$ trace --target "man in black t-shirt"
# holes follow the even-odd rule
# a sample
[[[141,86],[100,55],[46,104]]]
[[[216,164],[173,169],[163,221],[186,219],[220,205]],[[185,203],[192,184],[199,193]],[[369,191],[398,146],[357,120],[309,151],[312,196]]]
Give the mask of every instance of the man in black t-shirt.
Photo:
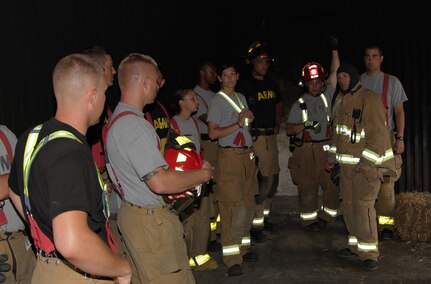
[[[252,75],[241,84],[238,89],[247,99],[248,104],[255,117],[251,129],[251,133],[253,137],[253,141],[254,152],[257,158],[257,163],[259,170],[259,193],[256,197],[256,211],[251,234],[253,239],[258,242],[264,242],[267,238],[263,231],[265,225],[269,225],[268,221],[271,205],[271,201],[276,192],[278,186],[280,169],[278,159],[278,149],[276,137],[279,131],[282,115],[283,107],[280,93],[275,82],[267,76],[270,64],[273,60],[272,52],[269,46],[265,43],[257,41],[251,44],[246,55],[246,61],[252,68]]]
[[[131,267],[125,258],[117,255],[109,248],[108,243],[115,249],[106,220],[109,215],[106,202],[102,179],[93,161],[91,151],[85,137],[88,127],[97,123],[104,106],[107,83],[103,76],[103,68],[87,55],[79,54],[71,54],[58,61],[53,73],[53,84],[57,107],[56,115],[42,125],[26,131],[18,141],[9,180],[9,195],[15,206],[21,214],[29,223],[38,253],[38,259],[31,283],[80,283],[78,279],[97,278],[113,278],[119,283],[131,283]]]

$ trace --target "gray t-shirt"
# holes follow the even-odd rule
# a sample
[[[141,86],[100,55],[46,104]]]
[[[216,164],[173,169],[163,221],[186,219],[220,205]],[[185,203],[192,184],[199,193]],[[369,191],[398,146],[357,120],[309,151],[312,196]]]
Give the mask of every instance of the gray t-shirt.
[[[191,140],[195,145],[197,153],[200,153],[201,144],[200,141],[200,135],[196,122],[198,119],[190,117],[188,118],[190,119],[185,120],[177,115],[175,115],[170,121],[170,129],[175,132],[176,128],[175,123],[177,124],[179,132],[180,135],[185,136]]]
[[[208,109],[210,101],[211,101],[214,96],[214,92],[210,90],[206,90],[202,88],[198,85],[196,85],[194,89],[194,91],[198,94],[197,99],[199,103],[197,112],[192,116],[197,119],[199,126],[199,130],[201,134],[208,134],[208,129],[206,124],[199,119],[200,116],[204,114],[208,113]]]
[[[208,113],[208,118],[207,120],[215,123],[222,127],[237,123],[238,119],[238,114],[235,110],[223,96],[217,93],[213,98],[210,103]],[[253,145],[252,138],[249,131],[248,127],[243,126],[225,137],[219,138],[218,142],[221,147],[231,146],[232,147],[237,147],[246,146],[250,147]],[[240,105],[237,98],[238,97],[245,108],[249,108],[248,107],[245,97],[241,93],[236,93],[237,96],[233,95],[232,99],[239,107]],[[244,140],[241,139],[243,136]]]
[[[10,200],[5,198],[4,202],[3,211],[5,215],[7,220],[7,224],[0,226],[0,231],[5,232],[15,232],[19,230],[24,230],[25,226],[18,214],[15,210]],[[0,175],[5,175],[10,173],[11,166],[10,161],[13,157],[9,157],[7,151],[6,146],[4,145],[2,140],[0,140]],[[13,132],[9,130],[6,126],[0,124],[0,130],[6,137],[11,147],[13,154],[17,141],[17,139]]]
[[[307,107],[308,117],[308,121],[315,121],[319,122],[321,129],[320,133],[316,133],[312,130],[303,130],[310,135],[312,140],[324,140],[330,138],[329,133],[330,128],[327,117],[328,113],[330,116],[331,107],[331,103],[333,96],[335,90],[329,83],[324,93],[328,106],[326,110],[325,105],[320,95],[314,97],[306,93],[301,97],[304,101]],[[300,107],[300,102],[297,100],[292,106],[288,116],[288,122],[286,123],[299,124],[304,122],[302,116],[302,111]],[[302,136],[302,132],[295,137],[301,140]]]
[[[407,96],[401,83],[398,78],[392,75],[388,74],[389,78],[387,98],[388,108],[388,114],[389,130],[395,130],[394,113],[394,106],[400,103],[403,103],[408,100]],[[384,78],[384,74],[385,73],[381,72],[376,76],[371,77],[364,72],[361,76],[361,84],[365,87],[372,90],[377,93],[382,100],[383,86]]]
[[[155,194],[141,178],[159,167],[169,168],[159,149],[160,141],[152,125],[146,120],[142,111],[137,109],[132,106],[120,102],[115,109],[110,119],[112,121],[116,116],[125,111],[131,111],[137,115],[130,114],[125,115],[116,121],[109,130],[106,145],[107,154],[109,161],[117,176],[125,195],[124,198],[127,202],[140,206],[151,206],[164,204],[162,196]],[[110,178],[115,180],[115,177]]]

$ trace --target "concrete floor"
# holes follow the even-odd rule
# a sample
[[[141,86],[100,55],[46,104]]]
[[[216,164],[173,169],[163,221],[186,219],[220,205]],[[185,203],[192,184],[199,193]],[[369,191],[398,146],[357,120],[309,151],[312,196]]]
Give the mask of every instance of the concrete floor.
[[[222,262],[221,252],[211,254],[214,259],[218,261],[219,266],[215,271],[194,272],[195,279],[198,284],[216,283],[257,283],[262,284],[269,283],[273,284],[280,283],[431,283],[431,243],[409,243],[403,242],[396,238],[392,241],[386,241],[379,244],[380,253],[379,270],[372,272],[363,271],[361,262],[357,259],[340,259],[336,254],[337,250],[346,246],[346,230],[341,219],[328,225],[325,230],[318,232],[308,232],[299,224],[299,216],[296,196],[276,196],[273,205],[273,222],[277,224],[277,230],[266,232],[271,239],[264,243],[258,244],[253,244],[253,248],[259,255],[259,262],[242,264],[243,275],[235,277],[228,277],[226,268]]]

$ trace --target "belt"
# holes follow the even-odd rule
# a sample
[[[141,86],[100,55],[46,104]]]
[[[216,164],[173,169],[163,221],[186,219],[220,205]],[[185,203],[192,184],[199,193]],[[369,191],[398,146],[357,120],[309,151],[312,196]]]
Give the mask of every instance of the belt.
[[[86,279],[96,279],[107,280],[111,280],[111,278],[105,277],[94,276],[91,274],[83,271],[78,268],[68,261],[62,257],[61,256],[57,256],[56,252],[54,252],[48,255],[43,252],[44,251],[39,251],[37,255],[38,259],[39,259],[45,263],[50,264],[52,260],[54,264],[58,265],[59,262],[63,263],[66,266],[81,275]]]
[[[0,231],[0,240],[4,240],[8,238],[12,235],[17,233],[21,233],[25,235],[26,237],[27,235],[27,234],[25,230],[19,230],[14,232]]]
[[[316,140],[304,141],[304,143],[321,143],[329,141],[329,139],[325,139],[323,140]]]
[[[243,154],[251,152],[252,148],[247,146],[241,147],[233,147],[229,146],[221,147],[220,145],[219,149],[222,151],[231,151],[237,154]]]
[[[249,149],[252,147],[248,146],[237,147],[229,146],[220,146],[220,148],[227,149]]]
[[[144,211],[145,212],[144,210],[146,210],[147,215],[154,215],[154,214],[156,210],[165,209],[170,209],[171,206],[167,204],[159,205],[155,205],[143,206],[135,205],[126,201],[124,201],[124,204],[133,208],[136,208]]]
[[[268,136],[273,135],[275,134],[274,129],[275,128],[252,128],[251,131],[251,135],[254,136]]]
[[[322,140],[312,140],[304,141],[303,143],[321,143],[329,141],[331,139],[324,139]],[[301,139],[295,138],[291,138],[290,143],[302,143],[302,141]]]

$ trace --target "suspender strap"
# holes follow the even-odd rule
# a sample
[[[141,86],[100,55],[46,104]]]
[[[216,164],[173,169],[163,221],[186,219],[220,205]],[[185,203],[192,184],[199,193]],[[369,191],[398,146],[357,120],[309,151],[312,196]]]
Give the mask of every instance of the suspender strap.
[[[111,184],[121,197],[124,197],[124,192],[122,188],[121,184],[118,178],[118,177],[109,161],[109,157],[106,153],[105,155],[106,163],[106,168],[112,180],[112,176],[114,176],[116,182]],[[115,118],[108,123],[108,126],[106,132],[106,137],[104,140],[104,147],[106,150],[106,143],[109,131],[115,123],[116,122],[122,117],[128,115],[139,115],[134,112],[130,111],[125,111],[120,113],[115,117]]]
[[[12,164],[13,158],[13,153],[11,145],[5,134],[0,129],[0,139],[3,143],[6,149],[8,155],[8,159],[10,163],[11,164]]]
[[[157,100],[156,102],[160,107],[163,111],[167,119],[167,120],[168,125],[170,121],[170,117],[168,112],[164,106],[161,102]]]
[[[45,254],[50,254],[55,251],[55,247],[52,241],[42,231],[31,213],[31,205],[29,199],[29,191],[28,184],[31,166],[36,156],[42,148],[45,145],[50,141],[59,138],[65,138],[74,140],[82,144],[82,143],[73,133],[63,130],[59,130],[48,135],[41,139],[37,145],[36,144],[42,125],[37,125],[30,133],[25,146],[23,167],[24,185],[24,201],[26,208],[26,213],[29,219],[31,233],[37,248],[43,250]],[[99,184],[102,191],[102,198],[103,210],[106,220],[105,224],[107,231],[107,236],[108,242],[112,250],[115,252],[117,251],[117,245],[111,233],[108,220],[110,216],[110,210],[108,200],[108,193],[102,178],[95,163],[95,169],[97,173]]]
[[[208,110],[209,106],[208,108],[208,103],[206,101],[202,96],[197,93],[196,93],[202,100],[204,103],[207,110]]]
[[[222,96],[222,97],[226,99],[226,100],[234,109],[237,113],[240,113],[243,108],[244,110],[244,106],[239,97],[234,91],[234,93],[237,99],[239,106],[225,93],[221,91],[220,90],[217,94]],[[244,125],[247,126],[248,126],[248,120],[246,117]]]

